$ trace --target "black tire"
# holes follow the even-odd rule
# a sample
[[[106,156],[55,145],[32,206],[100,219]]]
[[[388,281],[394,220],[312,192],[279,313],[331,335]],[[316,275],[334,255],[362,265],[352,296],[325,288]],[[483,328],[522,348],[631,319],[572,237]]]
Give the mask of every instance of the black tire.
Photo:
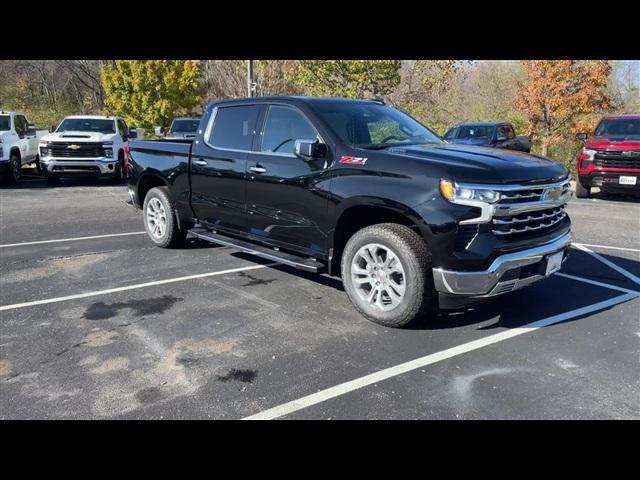
[[[113,175],[112,180],[113,183],[118,185],[123,183],[124,176],[123,171],[123,164],[124,158],[120,155],[117,164],[116,162],[115,170]]]
[[[8,184],[13,185],[17,184],[20,180],[21,176],[21,161],[19,156],[15,153],[11,153],[10,157],[9,168],[7,175]]]
[[[36,170],[39,175],[42,175],[43,171],[42,172],[42,167],[40,161],[39,156],[40,155],[36,156],[35,163]]]
[[[363,228],[354,234],[348,241],[344,249],[341,262],[342,281],[346,292],[355,308],[370,321],[389,327],[403,327],[418,318],[437,313],[437,294],[434,287],[430,261],[431,257],[424,240],[410,228],[399,224],[389,223],[382,223]],[[399,260],[403,270],[404,295],[398,305],[389,310],[384,310],[362,298],[354,284],[351,272],[353,260],[360,249],[369,244],[377,244],[391,251]],[[383,294],[378,292],[376,299]],[[376,287],[371,286],[370,292]]]
[[[589,187],[583,187],[579,180],[576,183],[576,188],[575,192],[577,198],[590,198],[591,194],[591,188]]]
[[[146,232],[155,245],[164,248],[172,248],[177,247],[183,244],[187,235],[187,230],[178,228],[178,223],[176,216],[175,207],[167,187],[155,187],[150,190],[144,198],[143,207],[143,219]],[[164,232],[160,235],[154,233],[153,229],[148,219],[148,213],[150,209],[155,209],[154,205],[157,206],[155,200],[159,201],[164,212]]]

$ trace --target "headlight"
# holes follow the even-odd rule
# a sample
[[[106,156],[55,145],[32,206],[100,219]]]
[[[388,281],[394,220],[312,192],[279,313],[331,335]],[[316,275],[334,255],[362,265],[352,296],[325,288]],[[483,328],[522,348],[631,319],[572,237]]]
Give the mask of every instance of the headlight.
[[[106,148],[105,147],[104,152],[105,157],[112,157],[113,155],[113,150],[110,148]]]
[[[478,201],[488,203],[496,203],[500,198],[500,193],[494,190],[488,189],[472,188],[462,187],[457,185],[453,182],[444,179],[440,181],[440,192],[444,198],[453,203],[457,203],[460,201]]]

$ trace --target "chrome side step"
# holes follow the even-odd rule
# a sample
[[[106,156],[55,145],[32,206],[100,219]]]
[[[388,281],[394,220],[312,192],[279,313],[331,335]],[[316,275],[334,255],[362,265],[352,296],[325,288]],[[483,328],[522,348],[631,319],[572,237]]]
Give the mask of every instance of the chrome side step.
[[[313,259],[279,251],[272,248],[252,243],[242,240],[217,233],[212,232],[202,228],[194,228],[187,231],[190,235],[213,243],[237,249],[245,253],[253,255],[310,272],[317,273],[325,269],[325,264]]]

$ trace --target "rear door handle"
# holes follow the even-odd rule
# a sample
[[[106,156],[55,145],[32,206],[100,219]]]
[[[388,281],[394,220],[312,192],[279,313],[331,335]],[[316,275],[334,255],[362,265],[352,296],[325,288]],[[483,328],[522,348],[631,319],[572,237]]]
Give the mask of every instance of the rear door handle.
[[[254,167],[250,167],[249,170],[250,171],[257,174],[261,174],[266,173],[267,169],[263,167],[255,166]]]
[[[203,160],[193,160],[193,163],[198,166],[207,166],[207,161]]]

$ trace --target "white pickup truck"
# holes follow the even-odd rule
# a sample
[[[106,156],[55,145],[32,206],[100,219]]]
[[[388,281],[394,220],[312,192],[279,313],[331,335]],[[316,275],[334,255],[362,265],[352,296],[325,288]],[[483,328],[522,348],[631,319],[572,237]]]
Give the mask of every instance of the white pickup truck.
[[[40,138],[47,134],[46,130],[36,131],[35,126],[29,122],[24,114],[19,112],[10,112],[0,111],[0,175],[4,181],[14,184],[20,180],[21,174],[21,166],[38,161],[38,145]]]
[[[57,183],[61,177],[69,177],[88,176],[109,178],[118,183],[122,182],[125,166],[125,149],[130,139],[137,137],[137,131],[128,127],[121,117],[86,115],[66,117],[53,132],[40,139],[40,163],[45,180],[50,184]]]

